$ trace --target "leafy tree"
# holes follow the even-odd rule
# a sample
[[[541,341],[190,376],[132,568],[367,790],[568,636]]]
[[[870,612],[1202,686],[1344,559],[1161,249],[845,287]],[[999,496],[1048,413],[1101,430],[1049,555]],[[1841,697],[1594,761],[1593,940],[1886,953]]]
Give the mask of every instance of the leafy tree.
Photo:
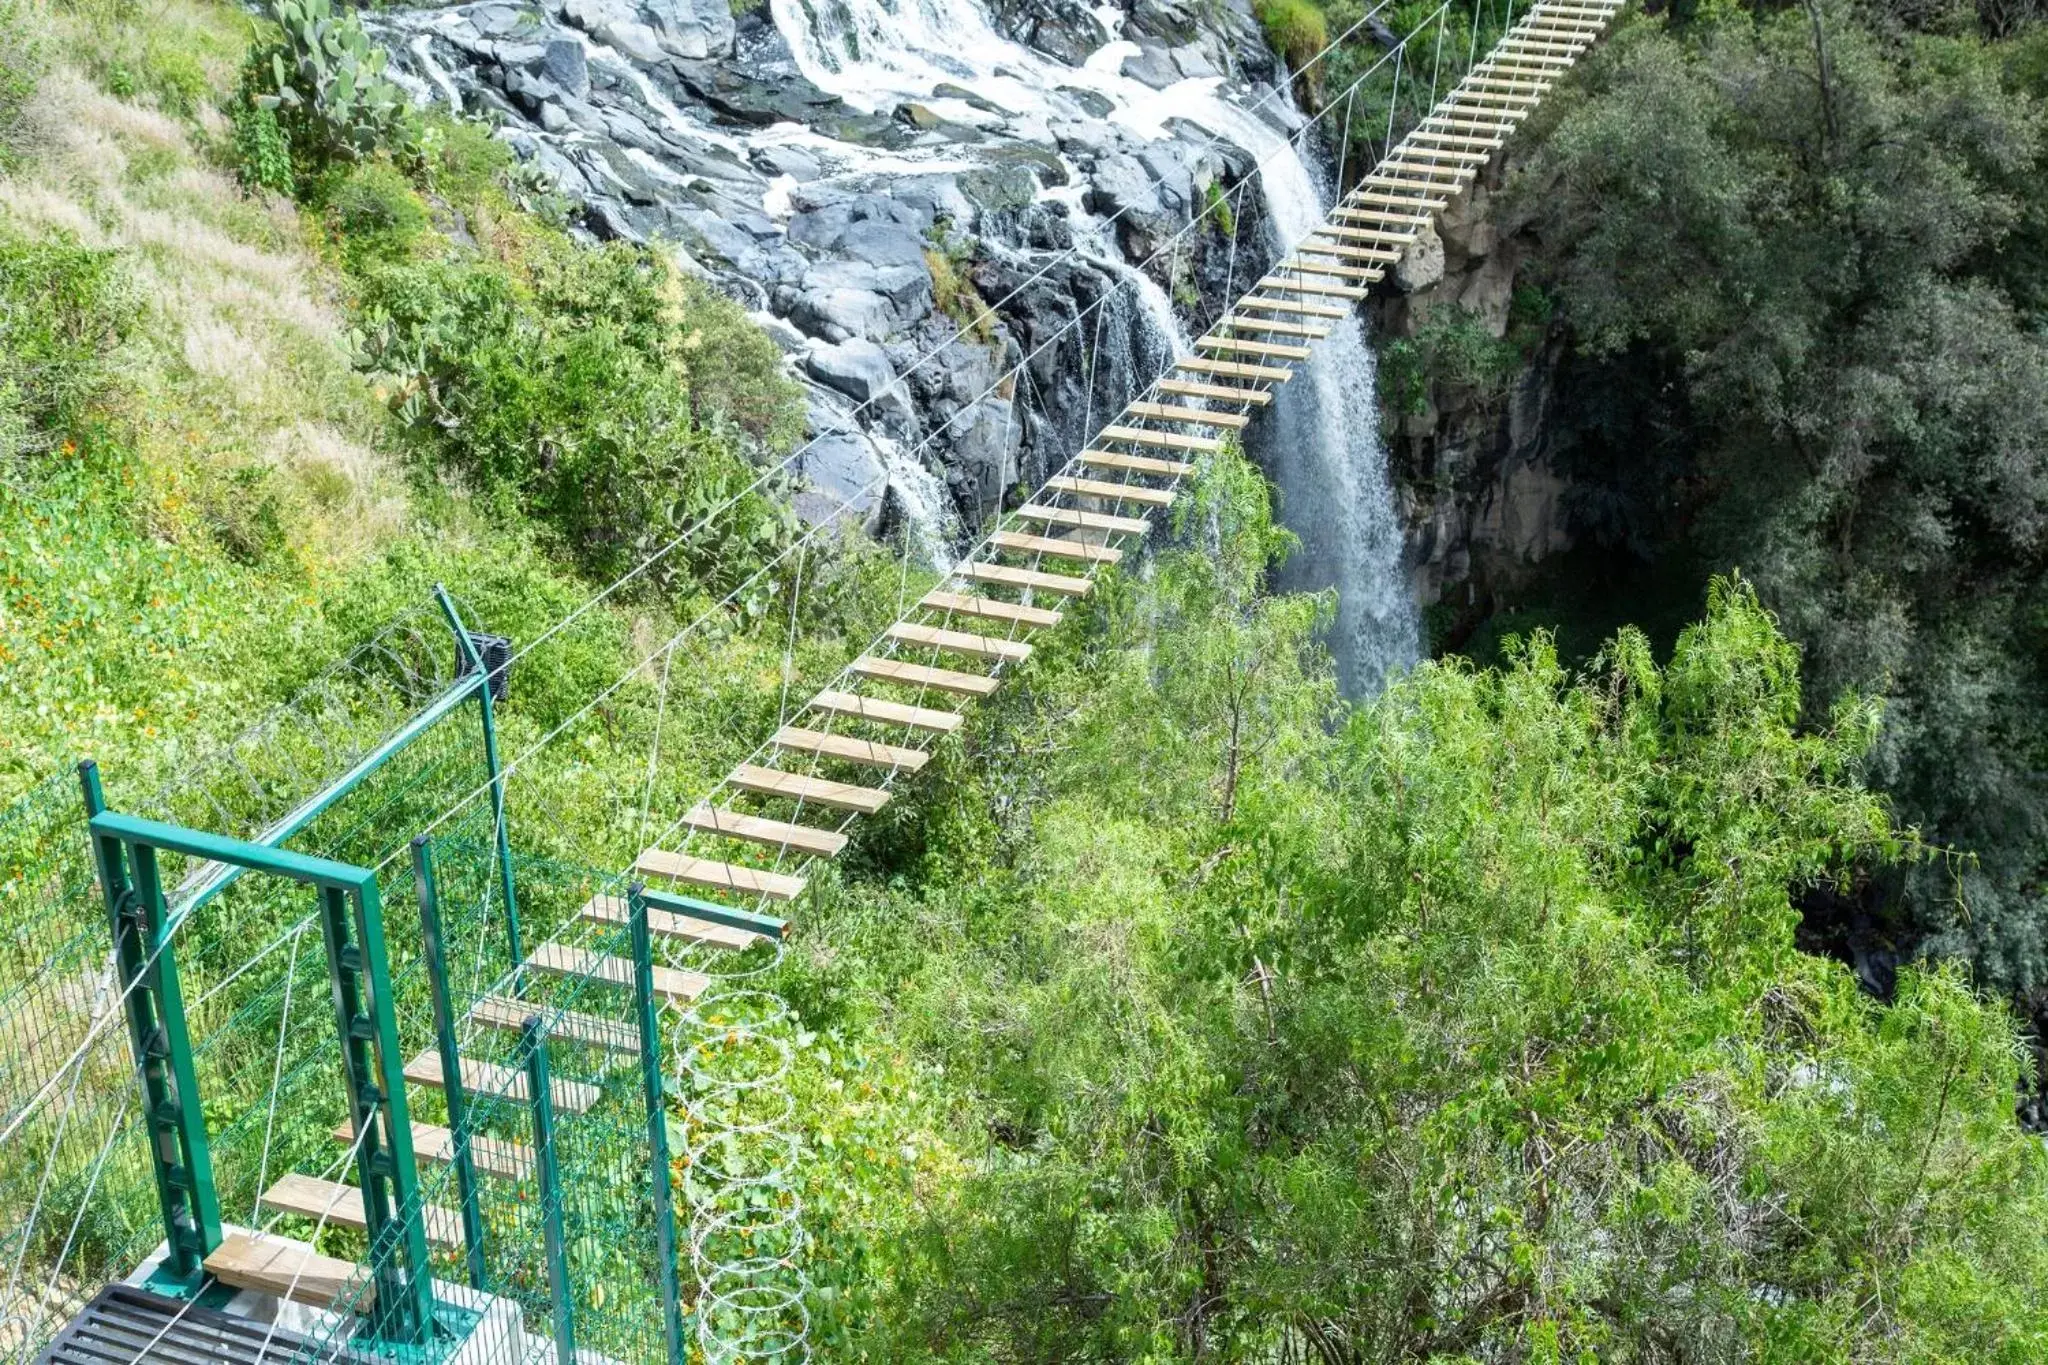
[[[1963,957],[1985,982],[2040,1002],[2048,970],[2048,621],[2039,608],[2048,560],[2048,314],[2039,282],[2046,192],[2038,33],[2002,45],[1977,38],[1971,13],[1822,3],[1809,10],[1701,8],[1688,19],[1630,24],[1586,64],[1583,89],[1554,103],[1555,122],[1519,186],[1576,351],[1565,366],[1559,443],[1580,490],[1579,523],[1618,565],[1597,586],[1604,610],[1623,618],[1714,573],[1740,567],[1802,647],[1810,697],[1882,692],[1892,699],[1868,769],[1907,817],[1965,858],[1918,865],[1809,902],[1813,937],[1860,961],[1870,985],[1887,988],[1892,963],[1923,951]]]
[[[1317,604],[1243,595],[1284,546],[1253,481],[1227,460],[1210,473],[1175,548],[1145,578],[1110,582],[1075,646],[1037,659],[972,748],[1001,758],[1002,775],[958,765],[934,799],[921,876],[895,892],[845,892],[821,905],[783,982],[814,1020],[914,1057],[952,1118],[950,1160],[926,1160],[893,1206],[868,1204],[860,1228],[820,1219],[821,1248],[859,1242],[871,1298],[846,1335],[875,1359],[1659,1360],[2032,1360],[2048,1344],[2047,1155],[2014,1124],[2015,1029],[1953,970],[1906,971],[1890,1004],[1793,943],[1799,892],[1851,883],[1869,863],[1921,854],[1853,774],[1878,729],[1879,707],[1850,696],[1808,728],[1794,649],[1746,581],[1722,581],[1661,667],[1641,634],[1625,630],[1578,676],[1538,636],[1498,670],[1432,662],[1333,725],[1330,665],[1315,641]],[[822,1186],[862,1169],[852,1157],[820,1151]],[[1265,745],[1252,755],[1233,744],[1250,701]],[[992,837],[979,823],[1022,825],[1029,839]]]

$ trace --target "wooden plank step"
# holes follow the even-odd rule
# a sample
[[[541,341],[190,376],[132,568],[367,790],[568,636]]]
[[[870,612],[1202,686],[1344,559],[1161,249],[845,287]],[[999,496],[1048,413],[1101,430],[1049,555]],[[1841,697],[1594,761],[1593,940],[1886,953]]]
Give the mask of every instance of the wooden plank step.
[[[834,858],[845,846],[848,837],[836,831],[771,819],[700,802],[684,815],[682,824],[701,832],[747,841],[779,849],[788,848],[817,857]]]
[[[1268,275],[1259,282],[1259,289],[1283,289],[1312,294],[1342,297],[1362,300],[1369,295],[1366,289],[1315,280],[1290,280],[1278,275]]]
[[[768,940],[766,936],[750,930],[722,924],[650,905],[646,911],[649,930],[652,937],[675,940],[738,951]],[[586,921],[614,928],[630,925],[629,906],[623,897],[596,896],[582,907],[578,916]],[[554,1079],[551,1084],[558,1096],[564,1086],[577,1083]],[[597,1087],[585,1086],[593,1095],[593,1104]]]
[[[1074,529],[1106,531],[1115,534],[1144,535],[1149,528],[1149,522],[1145,519],[1034,504],[1027,504],[1016,509],[1014,516],[1047,525],[1063,526]]]
[[[929,760],[930,755],[922,751],[859,738],[793,726],[783,726],[773,735],[772,743],[791,752],[809,753],[862,765],[911,772],[919,771]]]
[[[459,1061],[464,1088],[470,1095],[499,1098],[525,1105],[529,1096],[526,1073],[521,1069],[463,1056]],[[551,1078],[551,1089],[554,1105],[558,1111],[586,1113],[601,1097],[600,1087],[564,1078]],[[430,1049],[420,1053],[407,1062],[403,1073],[409,1081],[441,1089],[444,1079],[440,1057],[437,1051]],[[622,900],[619,924],[626,923]]]
[[[526,965],[538,971],[569,977],[585,978],[627,990],[634,986],[634,964],[630,960],[580,947],[556,943],[544,943],[529,955]],[[710,978],[700,973],[684,971],[657,964],[652,967],[653,995],[668,1003],[688,1003],[702,994],[710,985]]]
[[[1265,298],[1252,293],[1240,298],[1231,310],[1233,314],[1240,314],[1248,309],[1331,319],[1341,319],[1350,315],[1350,309],[1297,299]]]
[[[1104,427],[1098,439],[1126,441],[1153,447],[1207,453],[1222,451],[1224,443],[1221,439],[1171,432],[1161,432],[1119,425]]]
[[[1532,104],[1537,103],[1541,92],[1547,91],[1554,82],[1509,76],[1475,75],[1466,79],[1472,91],[1498,91],[1511,94],[1520,94]]]
[[[1436,167],[1444,164],[1455,163],[1469,166],[1482,165],[1490,161],[1494,154],[1490,151],[1469,151],[1418,145],[1404,142],[1402,151],[1397,153],[1397,158],[1384,164],[1406,167],[1421,164]]]
[[[1390,175],[1400,182],[1412,183],[1419,180],[1427,181],[1433,186],[1442,182],[1461,182],[1470,176],[1469,163],[1455,166],[1443,163],[1465,160],[1462,156],[1450,154],[1430,160],[1417,154],[1398,153],[1381,163],[1377,174],[1367,179],[1366,183],[1381,183],[1382,177]],[[1488,159],[1482,156],[1480,162]]]
[[[1419,216],[1384,213],[1375,213],[1368,221],[1382,224],[1391,222],[1404,225],[1392,227],[1383,226],[1361,227],[1333,223],[1319,229],[1316,236],[1328,236],[1344,243],[1369,242],[1376,245],[1365,248],[1343,246],[1344,252],[1368,259],[1385,259],[1390,255],[1397,260],[1405,248],[1418,237],[1423,219]]]
[[[218,1247],[204,1259],[203,1270],[221,1283],[237,1289],[255,1290],[315,1307],[329,1307],[352,1289],[361,1268],[351,1262],[322,1255],[306,1244],[274,1235],[228,1232]],[[360,1311],[374,1302],[374,1282],[366,1278],[349,1305]]]
[[[473,1134],[468,1142],[472,1161],[478,1171],[506,1179],[524,1179],[533,1170],[533,1149],[525,1144]],[[452,1164],[455,1151],[454,1134],[443,1126],[414,1121],[410,1127],[416,1163]],[[331,1131],[332,1138],[344,1144],[352,1144],[356,1138],[352,1121],[344,1120]],[[501,1003],[516,1007],[520,1021],[539,1011],[528,1002],[505,1001]]]
[[[1158,381],[1156,386],[1159,391],[1185,397],[1209,398],[1227,402],[1244,403],[1263,406],[1271,402],[1271,394],[1263,390],[1168,378]]]
[[[725,863],[650,847],[640,854],[632,866],[635,873],[679,883],[745,895],[757,895],[771,900],[788,901],[796,899],[804,889],[805,879],[763,869]]]
[[[1248,425],[1250,419],[1244,414],[1149,402],[1133,402],[1124,410],[1129,415],[1147,419],[1234,429],[1240,429]],[[1232,324],[1276,328],[1285,324],[1238,321]]]
[[[1373,281],[1382,277],[1384,269],[1375,267],[1360,267],[1306,260],[1296,257],[1282,261],[1273,268],[1278,272],[1284,272],[1369,281]]]
[[[638,1055],[638,1030],[629,1024],[575,1011],[557,1011],[539,1002],[496,996],[483,996],[472,1005],[468,1016],[479,1024],[510,1032],[519,1032],[529,1017],[541,1017],[551,1041],[572,1042],[629,1055]]]
[[[969,562],[957,566],[954,571],[957,576],[971,581],[991,583],[1078,598],[1088,595],[1093,586],[1092,580],[992,562]]]
[[[1215,350],[1273,358],[1296,360],[1307,360],[1311,354],[1309,347],[1290,344],[1261,342],[1217,335],[1212,333],[1198,339],[1195,344],[1198,349]]]
[[[1410,221],[1426,217],[1447,206],[1450,199],[1382,189],[1357,189],[1347,196],[1344,204],[1331,211],[1330,217],[1343,220],[1369,222]],[[1397,219],[1388,210],[1401,215]]]
[[[863,655],[848,665],[850,672],[912,686],[926,687],[956,695],[975,697],[984,697],[993,693],[999,684],[997,678],[918,664],[903,660]],[[850,810],[860,807],[846,806]]]
[[[975,595],[936,590],[927,594],[917,605],[928,609],[965,617],[1021,623],[1033,628],[1050,628],[1058,625],[1063,614],[1054,609],[1031,606]],[[1047,486],[1057,486],[1059,481],[1053,480]],[[1113,489],[1115,485],[1103,485]]]
[[[965,719],[957,713],[828,689],[821,692],[808,703],[810,709],[881,724],[893,725],[936,734],[946,734],[958,729]]]
[[[1328,336],[1333,328],[1318,324],[1306,325],[1275,319],[1247,318],[1233,314],[1222,319],[1216,324],[1219,329],[1224,327],[1270,335],[1299,336],[1315,341]]]
[[[1445,132],[1419,128],[1411,133],[1406,141],[1413,144],[1457,150],[1478,149],[1476,153],[1490,159],[1493,151],[1499,149],[1502,139],[1496,136],[1492,137],[1475,136],[1467,133]]]
[[[899,621],[888,627],[884,633],[887,638],[910,644],[933,648],[983,659],[1018,662],[1028,659],[1033,647],[1024,642],[970,632],[957,631],[910,622]]]
[[[1050,490],[1111,501],[1128,501],[1154,507],[1169,507],[1178,495],[1174,491],[1135,484],[1125,484],[1067,476],[1058,476],[1048,480],[1046,486]]]
[[[1014,531],[1000,531],[991,537],[991,543],[1001,549],[1094,563],[1114,564],[1121,560],[1123,552],[1113,547],[1059,537],[1042,537]],[[1084,452],[1082,457],[1085,463],[1089,452]]]
[[[1290,369],[1246,363],[1192,357],[1176,361],[1174,370],[1190,373],[1200,373],[1274,383],[1285,382],[1293,373]],[[1244,307],[1250,300],[1240,300],[1238,307]]]
[[[1519,126],[1520,119],[1506,112],[1497,112],[1488,117],[1460,117],[1455,114],[1434,114],[1417,127],[1419,131],[1446,130],[1503,138],[1513,133]]]
[[[324,1226],[343,1226],[366,1232],[367,1224],[362,1202],[362,1192],[358,1187],[288,1172],[260,1195],[259,1204],[276,1212],[293,1214],[324,1222]],[[436,1205],[423,1205],[421,1212],[426,1238],[432,1244],[446,1249],[463,1246],[461,1216],[456,1211]]]
[[[1403,250],[1378,245],[1363,247],[1336,242],[1326,243],[1310,239],[1297,247],[1297,253],[1310,253],[1329,256],[1344,260],[1363,260],[1385,264],[1398,260],[1405,254]],[[1352,231],[1347,229],[1332,228],[1324,230],[1332,233]],[[1412,233],[1408,240],[1413,240]]]
[[[1540,96],[1512,90],[1494,90],[1476,87],[1459,90],[1441,106],[1447,109],[1468,106],[1487,113],[1510,111],[1518,118],[1526,117],[1528,111],[1541,102]]]
[[[1321,342],[1332,330],[1322,323],[1300,323],[1276,317],[1248,317],[1242,313],[1228,313],[1217,319],[1217,333],[1228,327],[1233,332],[1261,332],[1267,336],[1304,336],[1313,342]]]
[[[1492,71],[1527,71],[1541,75],[1557,74],[1575,65],[1575,56],[1558,55],[1514,46],[1507,40],[1503,40],[1491,58],[1474,69]]]
[[[1111,452],[1084,451],[1079,458],[1081,463],[1090,467],[1169,477],[1183,477],[1193,472],[1194,465],[1168,459]]]
[[[1569,64],[1591,47],[1591,38],[1575,41],[1560,38],[1536,35],[1532,33],[1528,36],[1504,38],[1496,48],[1496,52],[1532,55],[1562,59]]]

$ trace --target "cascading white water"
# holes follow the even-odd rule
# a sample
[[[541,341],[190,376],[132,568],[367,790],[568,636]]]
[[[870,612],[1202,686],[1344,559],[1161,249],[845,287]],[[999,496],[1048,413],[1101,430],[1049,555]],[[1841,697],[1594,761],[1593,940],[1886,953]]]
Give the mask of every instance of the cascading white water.
[[[1337,590],[1337,611],[1330,639],[1341,687],[1348,697],[1370,696],[1381,690],[1390,674],[1413,664],[1420,655],[1419,626],[1403,573],[1403,542],[1380,425],[1375,360],[1356,313],[1344,317],[1312,353],[1306,380],[1283,386],[1275,402],[1266,467],[1279,489],[1281,519],[1303,542],[1279,576],[1280,586],[1292,590]],[[1327,196],[1289,141],[1244,109],[1214,97],[1184,116],[1259,156],[1274,249],[1283,252],[1311,232],[1327,214]]]
[[[979,0],[773,0],[773,14],[808,78],[859,107],[876,109],[903,98],[925,99],[970,123],[989,116],[961,101],[932,99],[942,82],[968,87],[1029,125],[1059,114],[1059,86],[1085,86],[1112,102],[1111,119],[1146,137],[1159,137],[1167,117],[1182,117],[1239,146],[1260,160],[1273,246],[1283,251],[1315,228],[1327,210],[1325,191],[1288,139],[1248,111],[1222,97],[1219,77],[1187,79],[1157,91],[1121,74],[1121,63],[1136,45],[1112,40],[1077,70],[1051,61],[997,34]],[[1349,696],[1370,695],[1419,656],[1419,628],[1402,573],[1402,542],[1379,424],[1374,359],[1357,316],[1351,316],[1317,347],[1305,380],[1283,388],[1275,407],[1267,465],[1280,491],[1282,520],[1302,539],[1302,548],[1280,575],[1282,587],[1311,590],[1336,588],[1337,608],[1331,643],[1342,686]],[[1178,353],[1186,346],[1168,300],[1151,280],[1124,267],[1155,327]]]

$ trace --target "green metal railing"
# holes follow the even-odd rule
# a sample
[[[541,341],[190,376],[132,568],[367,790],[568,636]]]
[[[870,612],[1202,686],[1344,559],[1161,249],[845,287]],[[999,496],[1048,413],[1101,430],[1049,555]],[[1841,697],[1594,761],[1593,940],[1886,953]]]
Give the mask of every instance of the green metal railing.
[[[376,1328],[385,1339],[416,1343],[429,1329],[432,1313],[427,1252],[381,899],[375,874],[364,868],[106,811],[96,768],[89,761],[80,769],[119,964],[117,977],[136,1061],[144,1083],[150,1154],[167,1234],[167,1257],[151,1283],[161,1291],[190,1296],[206,1287],[205,1261],[222,1243],[220,1207],[172,935],[175,927],[157,871],[159,853],[170,852],[313,887],[326,951],[365,1223],[376,1273]]]

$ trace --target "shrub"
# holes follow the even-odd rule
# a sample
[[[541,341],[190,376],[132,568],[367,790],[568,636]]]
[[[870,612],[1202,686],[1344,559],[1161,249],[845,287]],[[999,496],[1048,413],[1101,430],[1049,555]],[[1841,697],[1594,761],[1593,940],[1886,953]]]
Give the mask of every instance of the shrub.
[[[260,107],[273,111],[287,132],[291,148],[304,169],[320,169],[335,161],[356,161],[383,151],[407,164],[419,164],[423,153],[423,126],[403,89],[383,75],[388,54],[368,38],[354,13],[337,13],[330,0],[272,0],[268,13],[276,25],[274,42],[254,48],[244,74],[244,92]]]
[[[430,230],[431,220],[426,206],[404,175],[386,161],[371,161],[353,165],[332,182],[324,194],[327,223],[350,263],[359,269],[369,263],[403,260]]]
[[[22,18],[22,0],[0,0],[0,170],[8,169],[15,163],[23,111],[34,89],[39,69],[37,49]]]
[[[268,189],[288,197],[296,193],[296,183],[289,139],[274,110],[246,97],[237,101],[233,119],[233,142],[237,174],[246,185]]]
[[[963,241],[945,241],[924,251],[924,258],[933,281],[934,299],[936,308],[975,339],[985,344],[992,339],[996,318],[965,273],[971,248]]]
[[[61,232],[30,239],[0,229],[0,461],[51,448],[78,431],[91,403],[103,390],[109,355],[126,334],[130,312],[125,302],[125,280],[117,253],[83,247]]]
[[[1328,41],[1327,24],[1322,11],[1310,0],[1256,0],[1254,12],[1270,47],[1296,72],[1325,47]]]
[[[1211,225],[1222,238],[1233,238],[1236,233],[1235,213],[1229,198],[1219,184],[1212,180],[1205,189],[1205,206]]]
[[[552,529],[558,542],[590,572],[610,575],[752,479],[739,439],[786,440],[802,413],[779,373],[763,370],[760,349],[774,349],[730,303],[676,288],[662,258],[624,244],[589,250],[563,239],[542,238],[522,280],[503,266],[467,260],[385,265],[364,276],[363,346],[368,362],[400,378],[399,410],[452,468],[486,496],[512,497]],[[757,497],[666,569],[712,573],[753,563],[784,540],[787,514]]]

